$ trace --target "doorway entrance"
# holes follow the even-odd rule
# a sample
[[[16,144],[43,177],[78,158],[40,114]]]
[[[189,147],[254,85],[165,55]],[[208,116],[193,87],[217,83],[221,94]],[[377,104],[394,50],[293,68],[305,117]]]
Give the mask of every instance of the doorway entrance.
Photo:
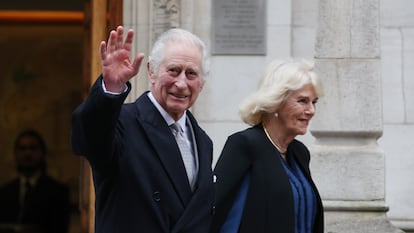
[[[64,183],[70,187],[71,210],[71,221],[69,233],[93,233],[93,210],[94,200],[93,185],[90,179],[90,172],[89,165],[81,157],[75,156],[72,152],[70,144],[70,129],[71,113],[85,98],[92,82],[96,79],[100,72],[98,46],[100,41],[106,39],[109,30],[122,23],[122,1],[110,0],[76,0],[66,1],[44,0],[33,1],[29,0],[0,1],[0,47],[2,54],[0,61],[2,72],[0,79],[0,151],[1,155],[0,160],[0,185],[17,176],[13,153],[13,147],[14,139],[21,130],[32,128],[41,133],[48,146],[47,160],[48,172],[51,176]]]

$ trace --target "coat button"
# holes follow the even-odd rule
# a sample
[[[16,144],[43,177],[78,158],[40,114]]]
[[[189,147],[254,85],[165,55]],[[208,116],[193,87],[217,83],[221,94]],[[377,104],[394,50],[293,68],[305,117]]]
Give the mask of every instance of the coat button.
[[[153,194],[153,199],[157,202],[159,202],[161,200],[160,193],[159,191],[155,191]]]

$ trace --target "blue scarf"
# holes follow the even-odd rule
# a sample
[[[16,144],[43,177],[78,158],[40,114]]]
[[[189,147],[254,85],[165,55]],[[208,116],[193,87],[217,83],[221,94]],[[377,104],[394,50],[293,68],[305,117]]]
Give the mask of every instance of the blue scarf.
[[[289,158],[290,167],[285,160],[281,158],[282,163],[289,178],[292,190],[294,202],[295,224],[295,233],[312,233],[316,214],[317,207],[315,194],[311,185],[308,180],[303,173],[296,162],[293,158]]]

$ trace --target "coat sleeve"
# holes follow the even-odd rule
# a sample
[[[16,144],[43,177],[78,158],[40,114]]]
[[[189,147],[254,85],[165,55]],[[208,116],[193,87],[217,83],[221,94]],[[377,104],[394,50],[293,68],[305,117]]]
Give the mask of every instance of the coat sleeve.
[[[102,77],[99,77],[93,86],[89,95],[85,102],[78,106],[72,114],[71,139],[72,148],[75,154],[83,155],[93,164],[96,160],[103,161],[110,161],[112,155],[114,150],[114,141],[116,124],[124,101],[128,93],[128,91],[119,95],[112,95],[104,92],[102,86]],[[128,87],[130,91],[130,83],[127,83]]]
[[[214,170],[214,173],[216,177],[216,209],[212,227],[212,232],[218,232],[226,219],[229,211],[232,206],[239,191],[242,183],[249,170],[251,164],[249,156],[250,152],[246,138],[240,134],[236,133],[228,138],[224,146],[218,161]]]
[[[61,233],[65,233],[69,232],[70,218],[71,211],[70,206],[69,187],[59,184],[58,188],[56,188],[56,195],[54,195],[52,203],[49,208],[51,212],[51,219],[49,219],[49,224],[50,222],[49,228],[50,228],[48,232]]]
[[[250,175],[245,175],[245,177],[243,181],[231,208],[226,217],[225,221],[221,227],[220,228],[220,233],[235,233],[239,232],[239,229],[242,217],[247,196],[247,192],[250,184]]]

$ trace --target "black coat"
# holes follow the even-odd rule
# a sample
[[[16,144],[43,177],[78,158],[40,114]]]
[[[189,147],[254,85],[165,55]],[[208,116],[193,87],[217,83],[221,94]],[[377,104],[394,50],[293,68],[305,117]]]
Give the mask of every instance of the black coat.
[[[214,170],[217,179],[216,186],[216,214],[214,218],[211,232],[215,233],[218,232],[225,221],[228,213],[239,190],[243,179],[247,173],[250,173],[250,184],[240,226],[239,232],[244,233],[260,232],[261,233],[290,233],[294,232],[294,208],[292,192],[288,177],[278,156],[279,153],[267,138],[262,127],[259,125],[231,135],[227,140],[220,157]],[[317,205],[317,211],[314,229],[313,233],[323,233],[323,209],[321,199],[317,190],[311,178],[309,169],[310,155],[308,149],[300,142],[294,139],[288,148],[288,156],[293,156],[312,186],[316,195]]]
[[[213,146],[211,140],[199,126],[189,111],[187,113],[193,127],[198,151],[199,163],[198,183],[195,191],[191,192],[184,166],[177,144],[169,127],[159,112],[145,93],[138,98],[135,103],[123,104],[128,92],[120,95],[111,95],[104,93],[101,84],[103,78],[99,78],[92,88],[91,92],[85,103],[76,109],[72,118],[72,146],[76,154],[84,155],[91,164],[96,194],[96,209],[95,232],[102,233],[130,233],[134,232],[171,233],[185,232],[190,233],[203,233],[208,232],[212,217],[211,212],[214,200],[211,163]],[[128,82],[129,90],[132,88]]]
[[[23,222],[19,222],[20,204],[19,198],[20,188],[20,180],[17,178],[0,188],[0,223],[4,225],[9,224],[21,224],[34,226],[37,229],[42,233],[64,233],[68,232],[68,229],[70,217],[70,209],[69,188],[65,185],[58,182],[49,176],[41,175],[38,180],[36,185],[33,189],[30,201],[27,207],[28,211],[23,220]]]

